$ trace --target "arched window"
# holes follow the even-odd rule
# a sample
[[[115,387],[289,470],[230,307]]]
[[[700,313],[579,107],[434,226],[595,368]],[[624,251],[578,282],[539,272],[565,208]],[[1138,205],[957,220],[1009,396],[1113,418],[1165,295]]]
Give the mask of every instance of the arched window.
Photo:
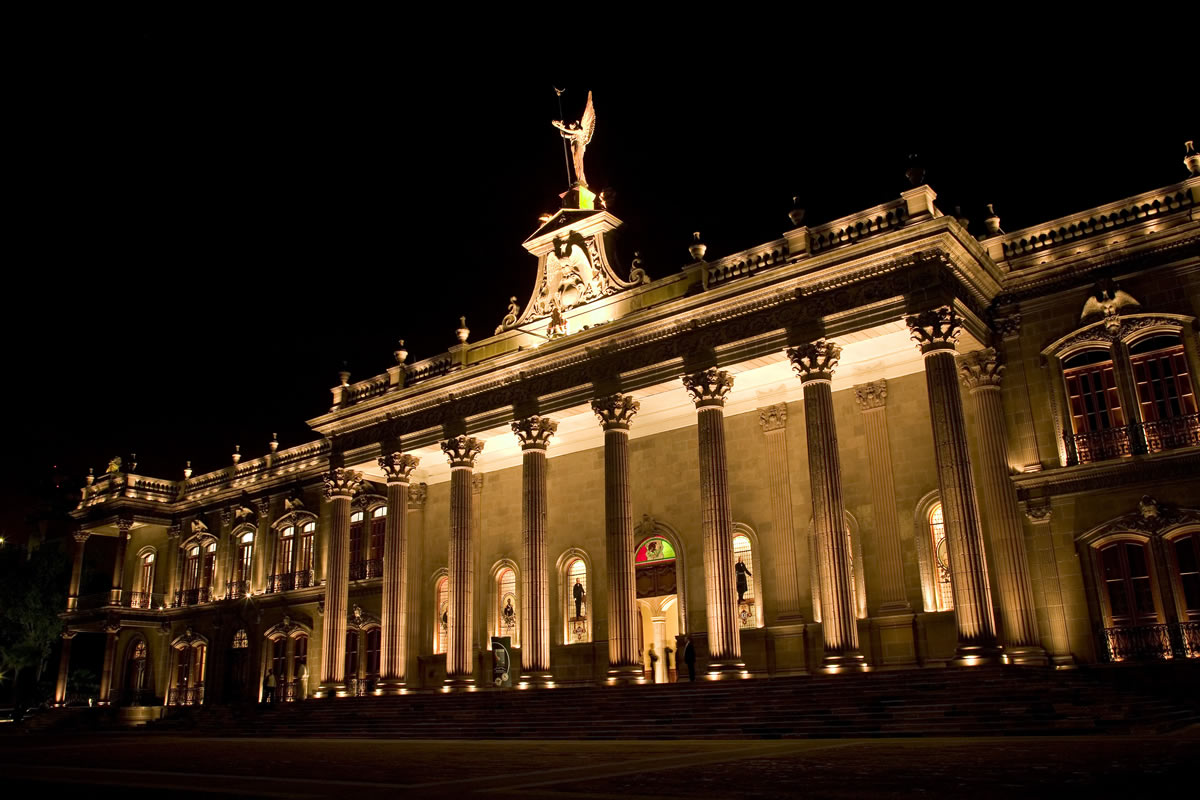
[[[365,565],[365,578],[377,578],[382,576],[382,569],[385,539],[387,506],[381,506],[374,509],[371,517],[367,559]]]
[[[290,525],[280,529],[276,554],[275,573],[272,577],[269,589],[273,592],[285,590],[294,586],[294,580],[292,567],[295,549],[295,526]]]
[[[144,550],[139,557],[139,569],[137,583],[137,588],[130,596],[131,607],[136,608],[148,609],[153,607],[153,597],[154,569],[156,554],[153,550]]]
[[[435,583],[435,603],[436,615],[433,638],[433,654],[444,654],[447,649],[448,623],[449,589],[449,576],[443,576]]]
[[[201,569],[201,575],[200,596],[198,602],[208,602],[214,598],[213,586],[216,573],[217,542],[212,542],[205,546],[203,556],[203,563]]]
[[[568,644],[584,643],[590,641],[589,607],[590,603],[587,566],[581,557],[576,556],[569,559],[564,570],[566,591],[564,595],[565,604],[564,615],[566,622],[565,637],[564,641]]]
[[[1099,552],[1112,626],[1120,626],[1153,624],[1158,621],[1154,598],[1152,578],[1149,565],[1147,547],[1143,542],[1119,541],[1100,548]]]
[[[1130,346],[1130,361],[1135,383],[1148,451],[1152,453],[1174,448],[1200,444],[1200,419],[1197,415],[1197,405],[1182,341],[1178,334],[1148,336]]]
[[[314,543],[316,523],[310,521],[301,526],[298,552],[296,563],[297,576],[296,583],[296,588],[306,588],[313,585],[314,553]]]
[[[288,641],[285,636],[278,636],[271,640],[271,661],[270,668],[273,672],[276,679],[277,687],[286,683],[288,679],[287,662],[287,645]]]
[[[349,556],[349,580],[358,580],[366,577],[366,572],[363,551],[364,527],[364,514],[361,510],[351,513]]]
[[[946,611],[954,609],[952,582],[942,503],[937,502],[928,510],[927,525],[930,549],[933,556],[933,564],[936,573],[934,577],[936,591],[934,595],[936,606],[935,611]]]
[[[207,645],[201,639],[194,637],[190,639],[186,636],[177,640],[173,645],[175,666],[174,673],[174,685],[168,693],[168,705],[197,705],[203,703]]]
[[[736,587],[739,599],[738,606],[739,628],[756,628],[761,610],[755,590],[756,583],[752,570],[754,566],[752,543],[746,534],[740,533],[733,536],[733,549],[735,560],[735,569]]]
[[[1200,620],[1200,531],[1192,531],[1170,539],[1168,543],[1172,560],[1176,584],[1176,594],[1179,599],[1179,618],[1192,621]]]
[[[493,629],[493,636],[509,636],[513,647],[520,647],[520,605],[517,589],[516,572],[510,567],[503,567],[495,573],[495,613]]]

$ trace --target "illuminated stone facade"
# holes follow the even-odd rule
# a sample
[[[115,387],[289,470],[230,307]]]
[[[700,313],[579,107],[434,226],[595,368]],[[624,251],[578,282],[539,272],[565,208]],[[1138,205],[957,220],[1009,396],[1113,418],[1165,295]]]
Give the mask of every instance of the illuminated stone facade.
[[[526,241],[540,274],[524,309],[514,301],[493,336],[473,342],[464,321],[449,352],[411,363],[402,349],[387,373],[334,387],[330,412],[310,421],[317,440],[176,481],[140,476],[118,464],[86,485],[77,512],[79,554],[95,536],[122,537],[110,593],[80,598],[77,559],[65,621],[60,700],[73,636],[107,635],[101,698],[137,707],[259,698],[269,668],[285,697],[479,686],[492,680],[491,635],[510,636],[516,681],[532,686],[647,681],[652,644],[661,681],[687,672],[664,652],[690,635],[700,676],[719,678],[1003,661],[1064,665],[1145,655],[1200,656],[1200,425],[1195,402],[1200,393],[1200,177],[1011,234],[992,216],[980,238],[937,208],[933,190],[918,184],[895,201],[822,225],[792,228],[776,241],[709,263],[699,242],[684,269],[651,281],[639,267],[624,272],[609,240],[621,221],[604,208],[564,208]]]

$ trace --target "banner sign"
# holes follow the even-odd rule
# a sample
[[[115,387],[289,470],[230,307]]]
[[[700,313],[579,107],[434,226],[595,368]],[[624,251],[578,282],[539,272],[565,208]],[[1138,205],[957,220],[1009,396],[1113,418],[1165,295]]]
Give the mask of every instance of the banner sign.
[[[512,672],[513,666],[511,654],[511,637],[507,636],[500,637],[492,636],[491,642],[493,657],[493,684],[499,688],[512,688]]]

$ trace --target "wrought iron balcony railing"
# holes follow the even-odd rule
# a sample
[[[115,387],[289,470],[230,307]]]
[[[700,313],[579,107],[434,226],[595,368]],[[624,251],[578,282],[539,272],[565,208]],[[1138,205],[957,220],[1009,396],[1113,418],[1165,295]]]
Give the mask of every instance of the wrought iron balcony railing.
[[[150,610],[157,609],[165,605],[165,595],[161,593],[139,592],[130,592],[128,598],[128,604],[130,608],[137,609],[145,609]]]
[[[175,592],[175,606],[179,607],[188,606],[211,602],[212,598],[211,587],[203,587],[199,588],[186,589]]]
[[[1099,640],[1102,660],[1112,662],[1139,660],[1165,660],[1175,658],[1200,658],[1200,620],[1177,623],[1103,627],[1099,628]]]
[[[167,705],[174,706],[199,705],[203,703],[204,695],[204,686],[184,688],[172,688],[168,690]]]
[[[1137,454],[1162,452],[1187,447],[1200,446],[1200,413],[1183,416],[1075,434],[1064,434],[1068,455],[1068,465],[1092,463]]]
[[[276,574],[269,577],[267,589],[268,593],[273,593],[313,587],[313,570],[302,570],[297,572]]]
[[[377,578],[382,577],[382,559],[370,559],[361,561],[351,562],[349,566],[349,580],[359,580]]]
[[[227,599],[237,599],[245,597],[249,594],[249,581],[243,580],[238,581],[229,581],[227,584]]]

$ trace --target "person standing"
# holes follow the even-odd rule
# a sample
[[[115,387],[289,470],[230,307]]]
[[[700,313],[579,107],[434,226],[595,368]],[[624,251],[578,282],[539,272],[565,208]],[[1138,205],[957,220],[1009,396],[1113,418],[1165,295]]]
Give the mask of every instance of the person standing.
[[[735,566],[736,574],[736,586],[738,594],[738,601],[740,605],[743,602],[745,593],[748,591],[748,584],[747,577],[752,575],[744,563],[743,558],[739,555]]]
[[[577,576],[573,589],[573,595],[575,606],[575,618],[582,618],[582,609],[585,596],[585,591],[580,579]]]
[[[298,692],[300,700],[307,700],[309,672],[306,663],[301,663],[298,673]]]
[[[277,680],[273,670],[269,669],[264,680],[264,700],[272,706],[275,704],[275,692],[277,684]]]
[[[664,663],[666,674],[666,682],[671,683],[676,681],[677,674],[677,662],[672,662],[672,656],[675,651],[670,647],[664,644]],[[671,666],[676,663],[675,669]]]
[[[686,665],[689,677],[689,682],[695,682],[695,653],[693,645],[689,635],[685,637],[685,642],[683,650],[683,658]]]
[[[657,664],[659,660],[659,656],[654,647],[653,642],[649,646],[648,656],[649,660],[649,665],[652,682],[657,683]]]

